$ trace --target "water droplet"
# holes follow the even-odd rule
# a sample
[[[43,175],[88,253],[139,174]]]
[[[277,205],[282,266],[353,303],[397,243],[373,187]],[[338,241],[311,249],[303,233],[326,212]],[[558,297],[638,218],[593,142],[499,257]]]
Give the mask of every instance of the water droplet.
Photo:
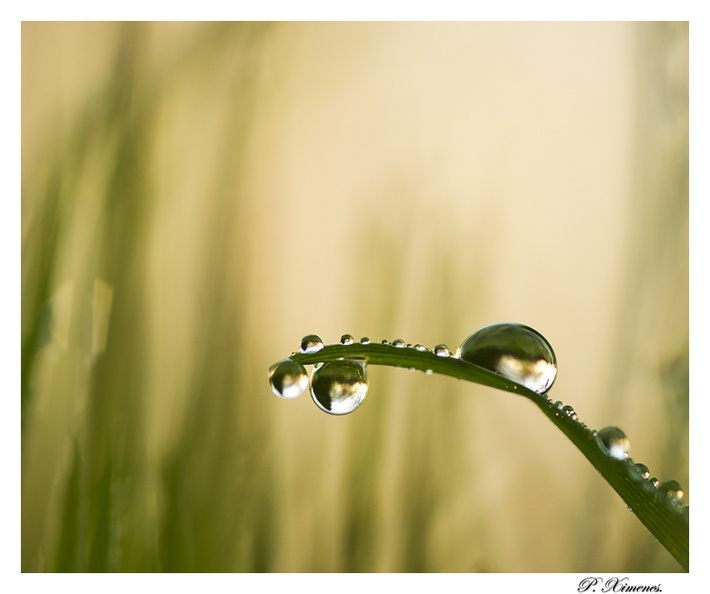
[[[555,408],[561,411],[564,405],[563,406],[563,402],[558,400],[554,404]]]
[[[388,340],[386,339],[382,339],[381,342],[381,344],[387,345],[390,344]]]
[[[665,480],[658,485],[659,492],[664,495],[669,502],[679,504],[683,497],[684,493],[680,484],[676,480],[670,479],[669,480]]]
[[[313,372],[311,383],[311,392],[314,400],[318,407],[331,414],[340,415],[352,412],[360,405],[367,395],[368,387],[365,364],[349,360],[341,360],[333,362],[325,363]]]
[[[316,335],[312,334],[306,336],[301,340],[300,351],[302,353],[314,353],[319,351],[325,347],[321,339]]]
[[[612,458],[619,460],[623,460],[628,457],[629,449],[629,441],[622,430],[616,427],[607,427],[597,432],[597,438],[602,446]]]
[[[309,382],[307,374],[303,365],[289,358],[287,358],[276,363],[269,368],[269,382],[272,390],[277,396],[288,399],[291,399],[301,395],[308,387]]]
[[[392,345],[398,348],[404,348],[405,346],[405,341],[402,339],[395,339],[392,343]]]
[[[459,358],[499,374],[540,394],[549,390],[555,380],[557,369],[556,357],[551,346],[543,336],[535,330],[525,325],[514,323],[499,323],[483,327],[467,337],[456,352]]]
[[[575,420],[578,418],[576,413],[571,405],[564,405],[561,410],[567,415],[570,419]]]
[[[360,343],[364,345],[366,345],[370,343],[370,339],[367,337],[363,337],[360,339]]]
[[[415,350],[424,352],[427,351],[427,347],[423,345],[419,344],[415,344],[414,347]]]
[[[658,487],[659,483],[659,480],[655,477],[651,478],[650,477],[649,481],[653,487]]]
[[[341,344],[344,345],[350,345],[354,343],[354,338],[352,335],[348,334],[343,334],[340,339]]]
[[[646,465],[641,463],[635,463],[630,466],[631,473],[635,478],[642,479],[648,479],[650,475],[650,471]]]
[[[426,375],[431,375],[433,374],[433,370],[429,369],[428,369],[424,371]]]
[[[446,357],[450,356],[450,351],[446,345],[444,344],[439,344],[434,347],[433,351],[435,355],[442,357]]]

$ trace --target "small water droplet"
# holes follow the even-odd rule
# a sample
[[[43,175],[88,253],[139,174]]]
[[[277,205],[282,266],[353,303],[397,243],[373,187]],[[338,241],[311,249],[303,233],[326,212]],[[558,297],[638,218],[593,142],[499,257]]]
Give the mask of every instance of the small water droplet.
[[[629,441],[622,430],[616,427],[606,427],[598,432],[596,437],[606,452],[613,458],[619,460],[623,460],[628,457],[629,449]]]
[[[554,407],[557,409],[561,411],[564,405],[563,402],[558,400],[554,403]]]
[[[367,337],[363,337],[360,339],[360,343],[364,345],[370,344],[370,339]]]
[[[311,334],[306,336],[301,340],[300,351],[302,353],[314,353],[319,351],[325,347],[321,339],[317,335]]]
[[[358,408],[367,395],[368,387],[365,363],[349,360],[341,360],[324,364],[313,372],[311,383],[311,393],[317,406],[326,412],[336,415],[348,414]]]
[[[649,483],[654,487],[658,487],[659,485],[659,480],[655,477],[653,477],[649,479]]]
[[[561,410],[567,415],[570,419],[575,420],[578,418],[576,413],[571,405],[564,405]]]
[[[428,350],[427,347],[421,344],[415,344],[414,347],[415,350],[424,352]]]
[[[540,394],[549,390],[555,380],[557,372],[556,356],[551,346],[542,335],[530,327],[516,323],[498,323],[481,328],[467,337],[457,351],[457,356],[464,360],[499,374]]]
[[[665,480],[658,485],[659,492],[664,495],[669,502],[679,504],[683,497],[684,493],[682,488],[678,481],[671,479]]]
[[[381,344],[387,345],[390,344],[388,340],[386,339],[382,339],[381,342]]]
[[[424,371],[426,375],[431,375],[433,374],[433,370],[429,369],[428,369]]]
[[[450,351],[446,345],[444,344],[439,344],[435,346],[433,350],[434,354],[440,357],[449,357],[450,355]]]
[[[398,348],[404,348],[405,346],[405,341],[402,339],[398,339],[400,338],[396,339],[392,342],[392,345]]]
[[[632,475],[636,478],[645,480],[649,478],[650,472],[648,468],[645,464],[639,463],[635,463],[630,466],[630,471]]]
[[[289,358],[287,358],[276,363],[269,368],[269,381],[272,391],[278,396],[282,398],[291,399],[301,395],[308,387],[309,382],[307,374],[303,365]]]
[[[354,343],[354,338],[352,335],[348,334],[343,334],[340,339],[341,344],[344,345],[350,345]]]

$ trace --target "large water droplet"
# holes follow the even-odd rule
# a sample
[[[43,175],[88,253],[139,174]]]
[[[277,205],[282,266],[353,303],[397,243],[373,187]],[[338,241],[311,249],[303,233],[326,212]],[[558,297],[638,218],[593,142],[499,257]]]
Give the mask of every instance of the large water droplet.
[[[344,334],[343,336],[342,334],[340,341],[342,345],[350,345],[354,343],[354,338],[352,335],[348,334]]]
[[[308,377],[305,369],[303,365],[289,358],[287,358],[276,363],[269,368],[269,382],[272,390],[277,396],[288,399],[294,398],[301,395],[307,388],[309,383]]]
[[[370,339],[367,337],[363,337],[360,339],[360,343],[364,345],[366,345],[370,343]]]
[[[395,339],[392,343],[392,345],[398,348],[404,348],[405,346],[405,342],[403,339],[397,338],[399,339]]]
[[[665,480],[658,485],[659,492],[663,494],[669,502],[678,503],[682,500],[684,493],[680,484],[676,480],[670,479],[669,480]]]
[[[352,412],[360,405],[367,395],[368,387],[365,364],[349,360],[342,360],[333,362],[325,363],[313,372],[311,384],[311,393],[316,404],[324,411],[336,415],[340,415]]]
[[[325,347],[321,339],[317,335],[311,334],[303,337],[301,341],[300,348],[300,353],[314,353],[319,351]]]
[[[618,460],[623,460],[627,458],[629,453],[629,440],[621,429],[614,427],[606,427],[598,432],[596,436],[602,446],[611,457]]]
[[[514,323],[499,323],[483,327],[467,337],[460,346],[457,353],[459,358],[499,374],[540,394],[545,393],[553,385],[557,372],[556,356],[551,346],[543,336],[535,330],[525,325]]]

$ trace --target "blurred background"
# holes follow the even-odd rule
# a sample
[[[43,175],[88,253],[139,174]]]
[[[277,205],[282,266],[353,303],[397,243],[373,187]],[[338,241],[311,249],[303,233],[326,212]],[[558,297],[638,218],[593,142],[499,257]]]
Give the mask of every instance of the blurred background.
[[[476,328],[497,321],[517,321],[537,328],[556,349],[560,372],[549,397],[573,405],[581,420],[594,429],[616,424],[629,435],[632,459],[649,465],[652,476],[679,480],[689,504],[688,449],[688,25],[668,22],[492,23],[27,23],[22,26],[22,571],[305,572],[673,572],[682,570],[571,443],[527,400],[480,386],[393,368],[369,368],[369,397],[355,413],[335,418],[319,411],[307,395],[292,401],[277,399],[267,385],[267,367],[296,350],[303,334],[315,333],[331,344],[343,334],[455,347]]]

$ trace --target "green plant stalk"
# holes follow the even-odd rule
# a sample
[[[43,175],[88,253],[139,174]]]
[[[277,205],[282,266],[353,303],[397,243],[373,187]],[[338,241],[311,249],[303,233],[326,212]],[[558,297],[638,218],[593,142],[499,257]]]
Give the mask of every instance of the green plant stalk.
[[[365,344],[355,343],[350,345],[329,345],[314,353],[294,353],[290,358],[303,364],[313,364],[348,359],[364,359],[369,364],[393,366],[435,373],[488,386],[520,395],[530,400],[564,433],[605,479],[644,525],[685,570],[689,571],[689,529],[688,516],[682,512],[680,506],[670,503],[649,481],[631,477],[631,460],[616,460],[603,450],[593,432],[582,423],[559,410],[546,395],[541,395],[496,373],[454,357],[440,357],[429,351],[421,351],[411,348],[399,348],[389,344]]]

